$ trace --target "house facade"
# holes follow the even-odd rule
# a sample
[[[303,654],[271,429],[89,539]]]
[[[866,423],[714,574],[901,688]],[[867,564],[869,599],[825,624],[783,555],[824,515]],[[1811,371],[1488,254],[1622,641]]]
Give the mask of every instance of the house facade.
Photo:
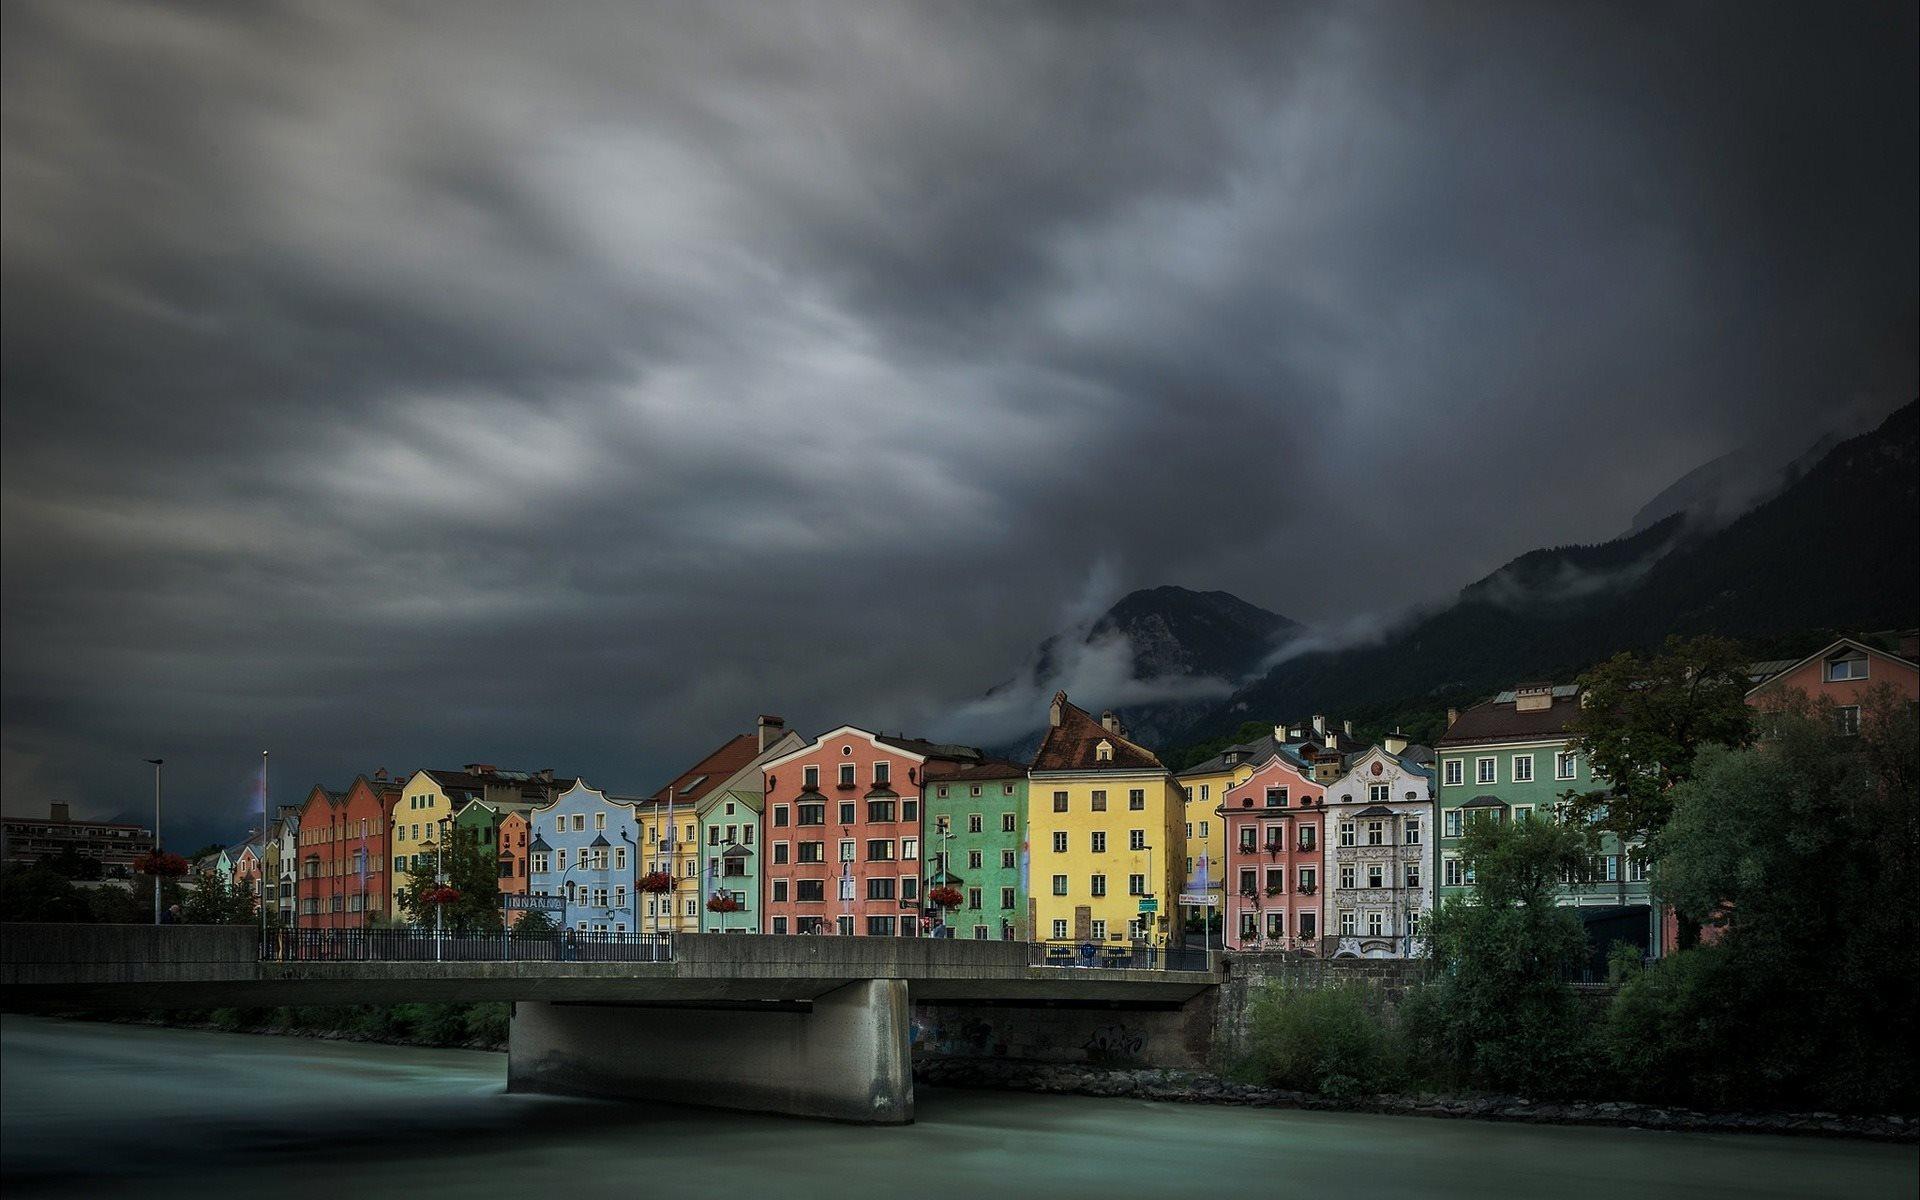
[[[1216,812],[1225,829],[1227,898],[1226,943],[1230,948],[1318,951],[1323,930],[1320,895],[1323,882],[1324,789],[1316,783],[1311,768],[1291,746],[1275,748],[1240,781],[1226,791]]]
[[[1920,701],[1920,666],[1912,659],[1911,636],[1900,639],[1905,655],[1884,649],[1865,641],[1843,637],[1803,659],[1760,664],[1762,677],[1747,694],[1747,704],[1762,711],[1780,705],[1796,692],[1831,705],[1833,717],[1843,733],[1858,733],[1868,692],[1887,685],[1910,703]]]
[[[986,940],[1029,940],[1027,871],[1028,769],[1019,763],[988,759],[935,775],[926,789],[924,820],[926,832],[924,898],[943,887],[953,888],[960,902],[950,907],[927,901],[926,912],[935,935]]]
[[[1464,831],[1476,820],[1519,821],[1556,819],[1565,794],[1597,791],[1608,787],[1573,746],[1566,730],[1582,704],[1578,685],[1522,684],[1450,717],[1447,731],[1434,747],[1437,778],[1439,900],[1467,896],[1471,879],[1460,849]],[[1611,942],[1627,941],[1649,954],[1658,954],[1659,940],[1646,858],[1637,845],[1627,845],[1608,832],[1584,871],[1562,884],[1558,903],[1577,907],[1599,958]]]
[[[564,905],[555,924],[583,933],[643,933],[637,903],[636,866],[640,859],[639,826],[632,806],[614,801],[577,779],[551,802],[529,812],[529,894],[561,898]]]
[[[451,832],[454,816],[473,800],[484,800],[499,810],[527,810],[550,802],[575,781],[556,777],[551,768],[532,772],[501,769],[489,763],[470,763],[457,770],[428,769],[416,771],[405,779],[401,799],[392,812],[390,842],[390,906],[396,920],[411,919],[404,894],[408,875]]]
[[[106,874],[117,877],[130,874],[134,860],[152,851],[156,845],[153,829],[133,824],[73,820],[69,803],[54,800],[49,806],[49,816],[42,818],[8,816],[0,824],[0,843],[4,843],[4,861],[9,864],[38,862],[39,858],[70,853],[100,862]]]
[[[1334,955],[1365,957],[1415,957],[1423,951],[1422,930],[1431,911],[1433,891],[1433,771],[1430,752],[1396,735],[1353,756],[1343,776],[1325,788],[1325,862],[1321,908],[1325,936],[1335,939]]]
[[[920,935],[923,788],[930,774],[982,760],[977,750],[843,726],[763,763],[766,861],[762,875],[764,932],[775,933],[908,937]]]
[[[1119,718],[1109,711],[1096,718],[1059,692],[1049,706],[1048,725],[1029,771],[1028,804],[1031,925],[1034,939],[1086,945],[1169,947],[1183,944],[1184,932],[1174,908],[1186,877],[1185,797],[1179,781],[1152,752],[1128,739]]]
[[[503,897],[527,895],[529,887],[529,824],[526,813],[511,810],[501,818],[496,829],[496,849],[499,866],[499,888]],[[524,913],[514,909],[505,909],[502,922],[510,930]]]
[[[401,797],[402,788],[379,771],[372,777],[359,775],[344,792],[315,786],[299,809],[296,837],[297,849],[296,923],[303,928],[356,928],[391,919],[388,843],[392,809]]]

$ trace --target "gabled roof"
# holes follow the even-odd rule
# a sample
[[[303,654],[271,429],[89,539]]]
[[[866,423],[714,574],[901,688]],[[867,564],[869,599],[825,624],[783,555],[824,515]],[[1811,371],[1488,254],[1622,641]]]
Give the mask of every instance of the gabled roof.
[[[896,734],[879,734],[874,737],[877,742],[918,755],[930,760],[943,760],[955,762],[977,762],[985,757],[978,748],[961,744],[943,743]]]
[[[977,763],[956,764],[944,769],[930,767],[927,779],[931,782],[971,782],[1024,779],[1027,773],[1026,766],[1006,760],[987,758]]]
[[[1148,749],[1105,727],[1088,712],[1070,703],[1065,692],[1058,692],[1052,702],[1061,714],[1058,724],[1050,723],[1036,752],[1032,768],[1035,772],[1072,771],[1165,771],[1165,765]],[[1099,747],[1104,741],[1111,749],[1111,757],[1103,761],[1099,756]]]
[[[1875,657],[1897,663],[1911,669],[1920,670],[1920,665],[1899,655],[1848,637],[1841,637],[1817,651],[1797,660],[1777,660],[1752,664],[1748,674],[1755,684],[1746,694],[1751,696],[1767,687],[1781,677],[1809,663],[1834,657],[1837,651],[1852,649],[1870,657]]]
[[[1441,747],[1512,741],[1524,741],[1563,736],[1568,724],[1581,709],[1578,686],[1562,685],[1553,687],[1551,703],[1547,708],[1531,711],[1517,710],[1514,692],[1508,691],[1461,712],[1436,744]]]
[[[1298,742],[1284,741],[1270,734],[1260,738],[1228,747],[1207,760],[1178,772],[1179,778],[1222,774],[1247,763],[1262,763],[1276,754],[1302,765],[1309,763],[1309,756],[1320,748],[1320,743],[1310,738]]]
[[[731,738],[656,791],[650,798],[655,803],[666,804],[670,793],[675,804],[697,802],[750,764],[760,753],[757,734],[740,734]]]

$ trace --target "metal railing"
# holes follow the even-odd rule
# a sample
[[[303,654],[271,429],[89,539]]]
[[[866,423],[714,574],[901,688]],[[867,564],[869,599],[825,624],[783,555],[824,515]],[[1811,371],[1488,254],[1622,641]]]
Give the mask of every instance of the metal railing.
[[[1118,969],[1192,971],[1208,971],[1212,965],[1209,951],[1200,947],[1166,947],[1135,943],[1088,941],[1038,941],[1030,943],[1033,965],[1080,969]]]
[[[673,934],[564,931],[525,934],[497,931],[478,933],[445,933],[437,936],[432,929],[390,928],[269,930],[261,937],[260,956],[263,961],[289,962],[486,961],[576,962],[667,962],[673,960]]]

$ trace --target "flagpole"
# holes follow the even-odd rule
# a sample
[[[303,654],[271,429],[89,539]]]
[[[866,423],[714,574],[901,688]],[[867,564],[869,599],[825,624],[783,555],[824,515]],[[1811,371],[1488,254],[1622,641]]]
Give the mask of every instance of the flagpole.
[[[269,751],[263,750],[261,754],[261,784],[262,822],[261,826],[262,852],[258,861],[259,869],[258,874],[263,887],[259,889],[261,938],[264,945],[267,935],[267,909],[264,892],[264,840],[267,834],[270,788]]]

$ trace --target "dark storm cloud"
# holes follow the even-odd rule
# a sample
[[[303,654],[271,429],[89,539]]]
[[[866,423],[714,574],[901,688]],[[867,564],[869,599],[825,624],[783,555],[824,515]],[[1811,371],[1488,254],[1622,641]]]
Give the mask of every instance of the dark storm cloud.
[[[4,9],[5,774],[10,811],[65,793],[109,811],[139,795],[138,757],[168,752],[203,816],[226,815],[260,746],[276,749],[283,793],[360,769],[486,760],[580,771],[614,789],[646,788],[761,709],[816,727],[841,720],[938,726],[943,705],[1007,676],[1038,637],[1137,584],[1220,586],[1329,629],[1452,589],[1532,545],[1608,536],[1672,477],[1734,444],[1911,397],[1915,384],[1914,27],[1910,8],[1606,10],[848,4],[634,8],[165,6],[61,2]]]

